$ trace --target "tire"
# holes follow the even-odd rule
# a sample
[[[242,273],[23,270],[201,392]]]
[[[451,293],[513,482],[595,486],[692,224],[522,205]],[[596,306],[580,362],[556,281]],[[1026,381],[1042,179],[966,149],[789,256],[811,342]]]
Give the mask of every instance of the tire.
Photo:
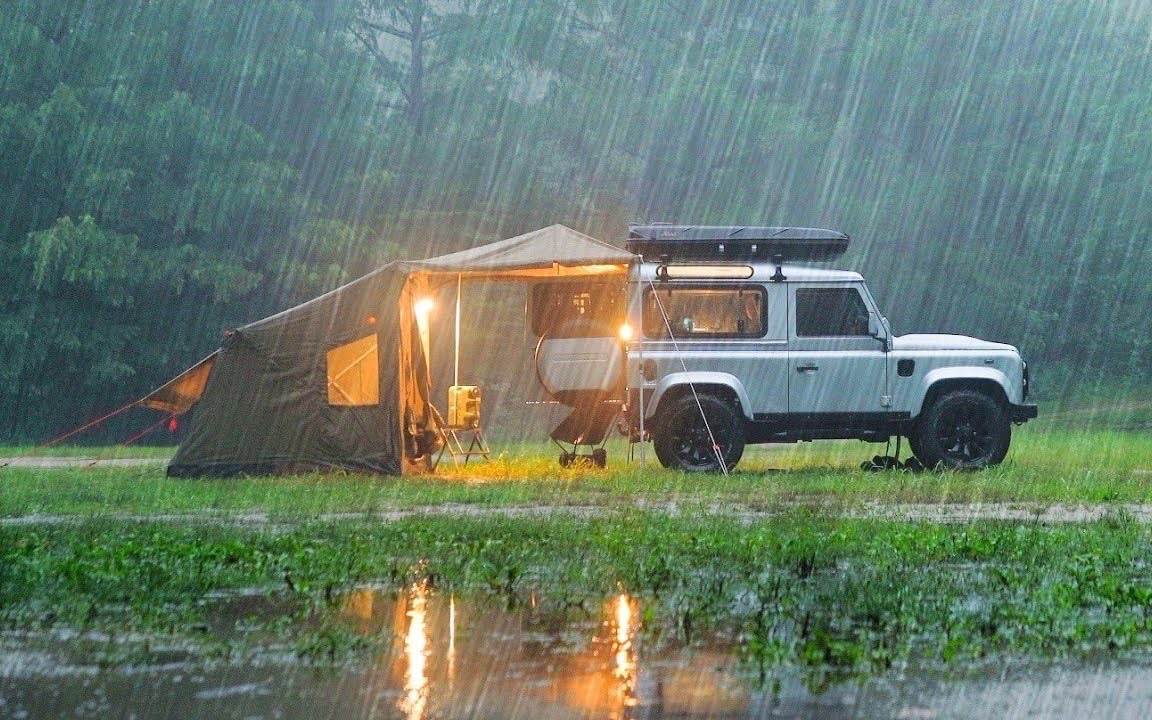
[[[666,413],[660,412],[653,431],[653,444],[656,456],[665,468],[690,472],[723,472],[708,432],[709,427],[724,460],[723,469],[732,471],[742,456],[745,444],[745,431],[743,418],[739,416],[733,403],[707,394],[695,396],[688,394],[674,401]]]
[[[936,400],[921,416],[917,426],[915,440],[910,443],[916,457],[927,468],[941,467],[946,469],[973,470],[999,464],[1005,458],[1010,442],[1011,431],[1009,420],[1001,404],[983,392],[968,389],[950,391]]]
[[[591,456],[592,462],[595,467],[602,468],[606,468],[607,462],[607,451],[603,448],[597,448],[592,451]]]
[[[924,453],[920,443],[920,433],[914,430],[907,434],[906,438],[908,442],[909,449],[916,458],[921,461]]]

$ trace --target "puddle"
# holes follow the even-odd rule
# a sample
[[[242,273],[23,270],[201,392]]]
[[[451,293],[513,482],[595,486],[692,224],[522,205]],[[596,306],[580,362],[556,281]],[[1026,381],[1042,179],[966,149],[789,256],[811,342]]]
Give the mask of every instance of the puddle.
[[[545,718],[777,718],[1009,718],[1145,717],[1152,700],[1152,663],[1103,661],[1092,665],[1005,664],[973,671],[958,680],[905,669],[864,681],[838,684],[817,695],[809,692],[798,673],[783,671],[765,685],[740,664],[729,642],[719,638],[690,646],[642,627],[643,607],[623,593],[592,609],[541,607],[532,599],[511,610],[496,601],[464,601],[417,586],[399,597],[371,590],[355,591],[344,600],[340,615],[354,634],[390,638],[385,649],[365,660],[331,668],[296,664],[289,654],[264,654],[237,664],[188,661],[108,669],[76,663],[58,649],[25,646],[0,650],[0,718],[84,717],[161,718],[394,718],[403,720]],[[222,604],[235,625],[260,610],[258,598],[244,597]],[[228,632],[229,620],[221,616],[214,631]]]

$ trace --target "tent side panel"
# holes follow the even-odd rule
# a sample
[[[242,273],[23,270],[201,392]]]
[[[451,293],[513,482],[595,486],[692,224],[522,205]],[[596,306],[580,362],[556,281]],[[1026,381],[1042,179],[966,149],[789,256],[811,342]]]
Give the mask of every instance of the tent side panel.
[[[319,299],[237,331],[228,347],[223,349],[203,396],[193,413],[192,432],[169,465],[169,475],[272,473],[331,468],[386,474],[401,474],[405,447],[402,426],[400,367],[397,347],[404,345],[398,307],[407,273],[400,268],[386,268]],[[331,379],[348,368],[328,369],[329,361],[349,362],[340,349],[375,336],[379,377],[378,401],[368,405],[352,386],[331,387]],[[351,391],[352,398],[339,399]]]
[[[315,393],[310,390],[312,368],[272,362],[257,344],[239,334],[220,354],[200,401],[194,408],[191,433],[178,450],[169,467],[169,475],[234,474],[238,472],[265,472],[302,460],[314,454],[317,419]]]

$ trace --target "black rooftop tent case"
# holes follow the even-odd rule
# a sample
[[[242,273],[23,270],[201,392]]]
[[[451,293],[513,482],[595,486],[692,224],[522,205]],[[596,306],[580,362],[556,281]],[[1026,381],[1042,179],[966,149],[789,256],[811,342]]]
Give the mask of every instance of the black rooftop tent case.
[[[850,238],[842,232],[817,228],[748,226],[687,226],[663,224],[641,225],[630,225],[626,249],[648,260],[689,261],[743,261],[815,262],[833,260],[845,254]]]
[[[397,261],[306,303],[229,332],[219,350],[143,399],[143,405],[175,414],[193,409],[189,434],[167,467],[169,476],[263,474],[334,468],[393,475],[427,471],[436,445],[436,422],[429,394],[428,364],[421,344],[415,308],[416,300],[443,283],[478,280],[527,281],[556,277],[598,275],[625,275],[634,255],[558,224],[521,236],[423,261]]]

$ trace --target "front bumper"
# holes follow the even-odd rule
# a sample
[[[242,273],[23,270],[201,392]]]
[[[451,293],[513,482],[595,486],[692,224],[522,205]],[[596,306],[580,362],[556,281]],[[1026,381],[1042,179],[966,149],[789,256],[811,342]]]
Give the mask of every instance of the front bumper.
[[[1028,420],[1037,418],[1038,414],[1037,405],[1033,404],[1024,404],[1020,405],[1009,405],[1009,416],[1011,421],[1015,423],[1022,423]]]

